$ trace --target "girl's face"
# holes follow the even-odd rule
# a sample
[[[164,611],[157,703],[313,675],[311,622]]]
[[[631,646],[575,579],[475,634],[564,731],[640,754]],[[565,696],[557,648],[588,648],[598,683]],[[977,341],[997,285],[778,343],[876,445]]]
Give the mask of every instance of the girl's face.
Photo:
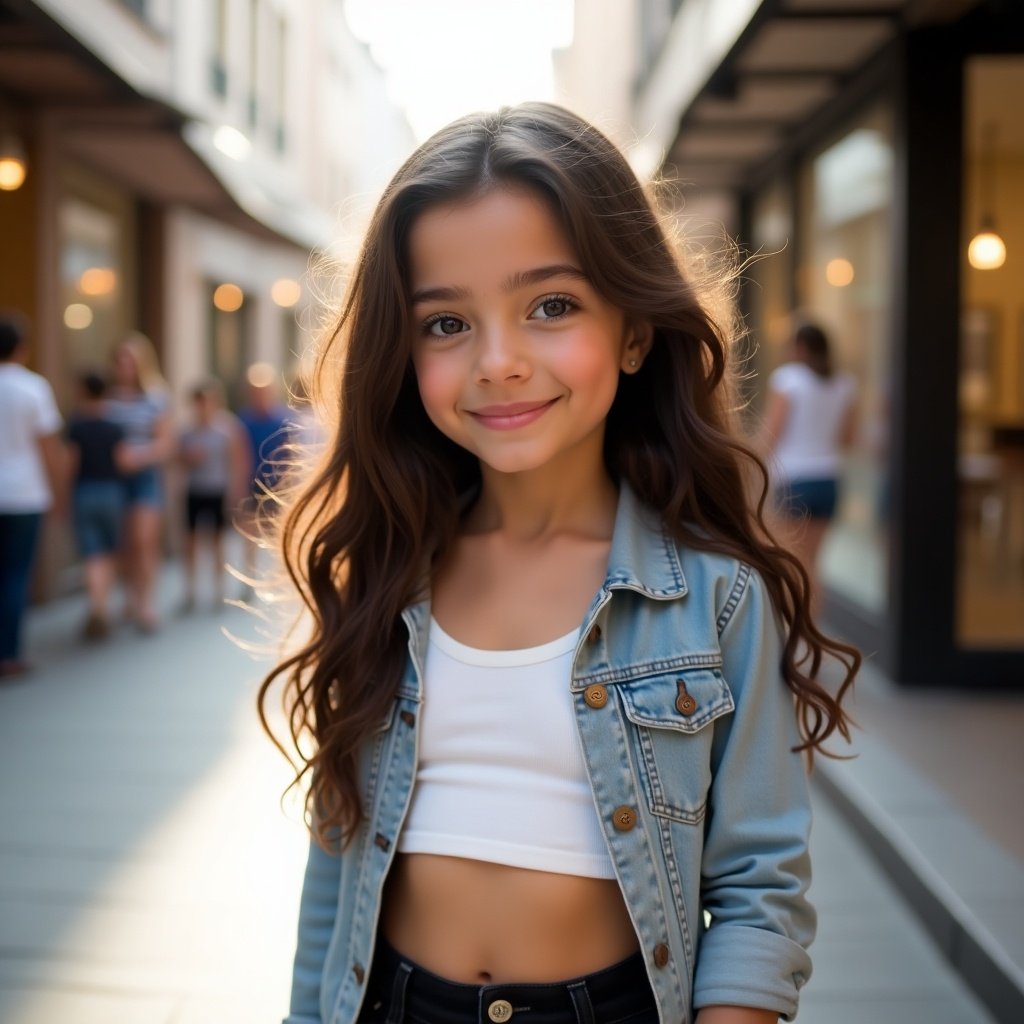
[[[632,340],[622,312],[605,301],[590,284],[558,221],[543,202],[528,192],[501,188],[470,201],[438,205],[415,220],[409,239],[412,304],[412,355],[422,401],[430,420],[449,438],[478,457],[485,466],[502,473],[526,472],[589,456],[601,465],[605,421],[615,396],[621,371],[634,372],[642,357],[643,344]]]
[[[121,346],[114,351],[112,363],[113,369],[113,380],[116,385],[123,388],[139,388],[139,376],[135,357],[129,348]]]

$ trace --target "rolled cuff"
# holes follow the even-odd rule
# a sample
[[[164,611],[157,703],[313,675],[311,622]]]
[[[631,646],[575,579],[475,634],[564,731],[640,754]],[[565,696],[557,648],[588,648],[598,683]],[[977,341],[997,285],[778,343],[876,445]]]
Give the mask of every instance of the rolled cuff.
[[[695,974],[693,1004],[695,1009],[718,1005],[733,1005],[775,1011],[788,1021],[796,1017],[799,990],[811,975],[811,961],[805,949],[796,942],[783,935],[763,929],[737,925],[721,924],[710,928],[701,940]]]

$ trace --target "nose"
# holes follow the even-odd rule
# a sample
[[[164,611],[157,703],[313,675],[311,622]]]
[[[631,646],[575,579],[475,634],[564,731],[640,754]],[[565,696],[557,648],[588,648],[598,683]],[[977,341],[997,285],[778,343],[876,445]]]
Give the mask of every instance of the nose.
[[[476,363],[476,372],[479,383],[505,381],[521,378],[526,379],[530,374],[530,364],[526,347],[518,332],[511,327],[503,326],[495,326],[481,332]]]

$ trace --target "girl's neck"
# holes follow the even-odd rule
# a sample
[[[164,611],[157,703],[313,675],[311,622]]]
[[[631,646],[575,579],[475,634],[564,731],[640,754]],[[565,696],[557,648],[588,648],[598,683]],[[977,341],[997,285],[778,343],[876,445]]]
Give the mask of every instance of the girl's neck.
[[[465,533],[504,533],[511,539],[523,541],[539,541],[551,536],[568,532],[599,538],[611,538],[618,501],[617,488],[604,466],[600,466],[590,470],[582,468],[566,473],[561,466],[556,473],[552,466],[532,473],[511,474],[497,473],[483,466],[481,494],[466,520]]]

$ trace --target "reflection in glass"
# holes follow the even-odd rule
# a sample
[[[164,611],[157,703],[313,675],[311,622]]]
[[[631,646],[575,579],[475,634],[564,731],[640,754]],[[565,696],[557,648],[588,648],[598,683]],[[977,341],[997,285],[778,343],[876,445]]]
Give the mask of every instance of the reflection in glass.
[[[889,380],[891,284],[892,120],[888,108],[880,107],[868,111],[846,133],[809,158],[800,173],[801,241],[797,280],[800,314],[823,325],[832,339],[837,367],[854,375],[858,392],[858,430],[845,462],[838,512],[826,538],[819,561],[819,573],[828,590],[877,615],[887,609],[889,483],[886,470],[889,434],[890,384]]]
[[[1024,308],[1015,261],[1024,249],[1024,115],[1019,104],[1008,104],[1005,97],[1024,94],[1024,59],[1017,57],[971,57],[966,67],[960,337],[958,494],[957,642],[964,647],[1024,647]],[[1001,246],[991,242],[992,253],[980,252],[976,237],[979,229],[998,223]]]

